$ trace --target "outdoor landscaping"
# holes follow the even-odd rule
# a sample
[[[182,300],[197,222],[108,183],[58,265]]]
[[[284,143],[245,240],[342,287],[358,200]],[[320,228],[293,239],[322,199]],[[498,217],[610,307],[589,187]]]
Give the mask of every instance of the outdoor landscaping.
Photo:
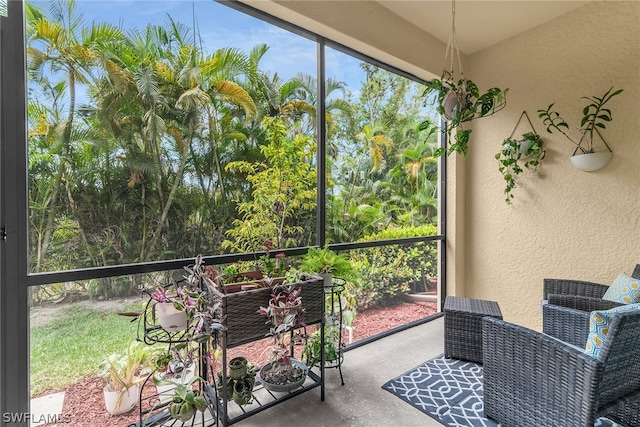
[[[122,351],[136,334],[136,324],[117,313],[123,305],[132,309],[139,307],[143,300],[130,300],[97,301],[32,308],[32,398],[61,391],[65,392],[63,413],[72,415],[75,426],[126,425],[131,422],[137,422],[139,417],[137,409],[127,414],[112,416],[105,410],[102,389],[104,380],[96,375],[97,368],[107,354]],[[371,308],[358,314],[353,323],[353,342],[375,334],[428,316],[436,312],[435,304],[423,302],[404,302],[392,306]],[[240,355],[255,363],[264,363],[269,354],[264,350],[270,343],[264,340],[231,349],[228,358]],[[46,347],[47,351],[34,351]],[[99,323],[101,328],[91,328]],[[155,392],[148,390],[149,396]]]
[[[424,121],[437,115],[426,108],[422,85],[388,70],[341,54],[358,75],[346,83],[330,76],[326,82],[326,139],[317,141],[318,81],[304,70],[272,69],[272,55],[286,56],[276,42],[238,49],[223,42],[204,43],[205,34],[168,16],[165,23],[123,26],[81,10],[80,2],[26,3],[29,100],[29,263],[32,273],[40,273],[45,285],[31,287],[31,397],[65,390],[64,411],[79,425],[125,423],[140,416],[126,398],[140,394],[150,402],[170,398],[170,415],[181,421],[204,409],[199,382],[215,383],[216,378],[198,378],[195,367],[204,362],[221,372],[221,349],[213,338],[228,320],[220,315],[221,299],[237,293],[271,294],[271,300],[248,308],[241,317],[267,338],[229,349],[228,358],[245,357],[250,363],[238,377],[220,386],[240,405],[249,404],[256,373],[250,366],[270,365],[293,373],[285,383],[295,382],[318,362],[320,343],[313,325],[304,330],[304,320],[323,312],[306,297],[304,283],[323,274],[326,285],[342,279],[340,319],[334,318],[326,336],[344,338],[327,352],[335,362],[343,345],[435,313],[435,303],[406,300],[409,293],[436,295],[438,254],[437,235],[438,194],[437,127]],[[55,282],[46,275],[60,271],[191,258],[200,253],[214,261],[206,265],[200,256],[183,271],[166,271],[164,266],[151,273]],[[285,335],[292,327],[311,337],[306,346],[302,335],[292,364]],[[332,251],[331,244],[357,242],[355,250]],[[213,2],[214,17],[228,10]],[[326,164],[318,159],[320,143],[326,151]],[[318,221],[327,224],[322,236],[318,235]]]

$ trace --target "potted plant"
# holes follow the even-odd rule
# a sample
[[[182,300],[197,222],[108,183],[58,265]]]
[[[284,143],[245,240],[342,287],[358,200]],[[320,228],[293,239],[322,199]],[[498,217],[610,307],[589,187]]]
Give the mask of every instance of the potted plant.
[[[253,366],[247,366],[242,376],[234,380],[232,393],[232,397],[235,403],[241,406],[252,403],[253,397],[253,391],[255,383],[255,376],[256,374]]]
[[[576,168],[585,171],[595,171],[605,166],[611,159],[612,153],[598,129],[606,129],[605,123],[612,121],[612,111],[604,106],[614,97],[618,95],[624,90],[620,89],[616,90],[612,87],[602,96],[581,97],[589,102],[583,109],[580,127],[581,138],[576,142],[566,131],[570,126],[553,107],[553,103],[545,109],[537,110],[548,132],[552,134],[554,130],[559,132],[572,143],[576,145],[571,161]],[[602,139],[609,152],[596,152],[594,146],[594,133]]]
[[[271,287],[271,296],[268,306],[259,308],[258,313],[268,318],[267,323],[271,325],[269,335],[273,340],[269,362],[260,369],[261,382],[267,390],[278,392],[287,392],[299,387],[304,383],[308,369],[304,363],[290,356],[289,344],[286,338],[289,332],[295,327],[303,323],[303,316],[304,310],[301,298],[301,289],[291,285],[276,285]]]
[[[128,346],[124,353],[115,353],[110,355],[101,363],[98,375],[104,379],[104,386],[103,390],[106,409],[110,414],[115,415],[122,414],[131,411],[138,400],[140,383],[144,381],[150,354],[151,348],[140,342],[132,341]]]
[[[217,270],[210,267],[205,267],[202,255],[198,255],[193,265],[183,267],[186,273],[181,281],[175,284],[175,291],[169,291],[167,287],[158,286],[155,290],[149,293],[151,300],[155,302],[154,309],[158,318],[158,322],[162,328],[169,332],[186,331],[184,338],[191,340],[202,341],[208,339],[214,329],[221,329],[222,325],[217,317],[217,310],[221,301],[214,301],[215,293],[211,290],[217,290],[219,286],[219,276]],[[169,313],[171,317],[163,319],[162,312]]]
[[[502,149],[495,156],[499,163],[499,170],[502,174],[506,184],[504,191],[506,195],[505,201],[510,204],[513,197],[512,191],[516,186],[516,180],[517,176],[524,171],[523,167],[535,171],[541,160],[545,157],[546,153],[542,148],[542,140],[539,135],[533,132],[529,132],[522,135],[522,139],[517,140],[510,137],[503,140]]]
[[[448,136],[449,148],[440,147],[434,153],[434,157],[451,154],[455,152],[467,156],[469,139],[472,130],[464,128],[464,124],[478,118],[492,115],[506,107],[506,97],[508,90],[495,87],[489,89],[481,95],[479,88],[472,80],[462,77],[456,82],[451,71],[444,70],[441,79],[434,79],[428,83],[423,95],[428,103],[433,102],[436,106],[436,111],[447,120],[445,131]],[[429,119],[419,125],[419,130],[423,130],[434,127]],[[451,134],[457,129],[454,142]],[[429,99],[435,92],[435,101]]]
[[[356,270],[352,265],[346,255],[341,253],[337,253],[327,248],[310,248],[306,254],[301,258],[298,269],[309,273],[316,273],[323,277],[325,286],[331,286],[333,275],[340,277],[351,282],[358,280],[358,274]]]
[[[255,383],[255,379],[256,373],[254,367],[250,365],[245,357],[239,356],[229,361],[229,373],[226,377],[226,385],[222,372],[218,372],[216,384],[215,384],[217,392],[221,398],[226,391],[227,398],[232,398],[235,403],[242,406],[251,403],[253,398],[253,390]]]
[[[239,356],[234,358],[229,361],[229,377],[232,379],[237,380],[247,375],[248,362],[246,358],[241,356]]]
[[[173,359],[172,353],[168,350],[162,350],[155,354],[154,361],[154,366],[157,372],[163,373],[167,371],[170,363]]]
[[[338,361],[340,357],[340,323],[334,315],[333,318],[328,320],[325,326],[325,334],[324,359],[325,363],[330,363]],[[320,328],[308,336],[302,351],[302,357],[308,367],[313,367],[319,364],[321,357],[321,343]]]
[[[193,353],[197,346],[192,344],[190,350],[187,343],[181,343],[172,351],[163,351],[156,358],[156,365],[161,364],[167,359],[169,359],[165,371],[158,371],[153,378],[159,380],[156,384],[156,389],[159,400],[163,403],[171,400],[173,392],[175,388],[174,383],[180,383],[185,384],[192,380],[196,375],[196,359]]]
[[[154,376],[154,382],[156,386],[169,385],[175,388],[169,408],[169,412],[172,418],[182,422],[186,422],[192,418],[196,413],[196,411],[204,412],[207,407],[207,403],[201,394],[200,390],[193,387],[196,382],[204,381],[201,377],[194,377],[185,383],[180,381],[165,379],[159,379]]]

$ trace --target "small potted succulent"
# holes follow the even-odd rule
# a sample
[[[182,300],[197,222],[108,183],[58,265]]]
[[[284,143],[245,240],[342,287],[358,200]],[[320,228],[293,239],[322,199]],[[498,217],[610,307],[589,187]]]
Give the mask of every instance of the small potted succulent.
[[[529,132],[522,135],[522,139],[507,138],[503,141],[502,148],[495,156],[499,163],[499,170],[505,180],[506,184],[504,191],[506,195],[505,201],[509,204],[514,197],[512,192],[516,185],[516,177],[525,170],[523,168],[535,171],[541,160],[545,157],[546,153],[542,148],[542,140],[539,135],[533,132]]]
[[[582,111],[583,115],[579,130],[581,137],[577,142],[567,132],[570,126],[553,107],[553,103],[546,108],[537,111],[546,128],[547,132],[551,133],[555,131],[559,132],[568,140],[576,146],[571,161],[576,168],[588,172],[597,170],[605,166],[611,159],[612,153],[598,129],[606,130],[606,123],[613,121],[611,109],[604,107],[612,98],[622,93],[622,89],[614,90],[612,86],[602,97],[593,96],[581,98],[589,101]],[[608,151],[604,152],[596,152],[594,145],[594,138],[596,133],[604,143]]]
[[[258,313],[268,318],[267,323],[271,325],[269,335],[273,340],[269,362],[260,369],[261,382],[267,390],[278,392],[285,392],[293,390],[299,387],[304,383],[308,369],[305,363],[290,356],[289,344],[287,340],[288,332],[297,326],[303,324],[303,318],[304,310],[301,298],[301,288],[296,288],[292,285],[278,285],[271,287],[271,296],[268,306],[259,308]]]
[[[173,354],[168,350],[161,350],[155,355],[154,360],[154,366],[157,372],[162,373],[167,371],[170,363],[173,359]]]

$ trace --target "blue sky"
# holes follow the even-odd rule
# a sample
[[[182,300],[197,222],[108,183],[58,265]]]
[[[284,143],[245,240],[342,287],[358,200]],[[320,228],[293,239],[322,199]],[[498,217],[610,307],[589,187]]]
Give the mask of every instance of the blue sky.
[[[270,49],[261,61],[261,69],[277,72],[284,79],[290,78],[300,72],[315,76],[317,64],[316,44],[314,42],[210,0],[77,0],[77,9],[83,16],[87,25],[92,21],[107,22],[125,27],[133,27],[142,28],[148,24],[162,25],[166,23],[168,14],[177,22],[192,28],[194,14],[196,18],[195,22],[203,41],[203,45],[208,52],[224,47],[236,47],[248,53],[255,45],[266,43]],[[358,60],[333,50],[327,48],[327,75],[347,83],[353,91],[359,89],[364,78],[364,74],[358,65]],[[47,12],[49,2],[33,2]]]

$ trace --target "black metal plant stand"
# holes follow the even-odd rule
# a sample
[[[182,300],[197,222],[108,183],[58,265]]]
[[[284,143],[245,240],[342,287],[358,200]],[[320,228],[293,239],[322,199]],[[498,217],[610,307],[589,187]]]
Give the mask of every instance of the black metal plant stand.
[[[325,286],[324,290],[326,299],[327,307],[325,321],[326,328],[335,328],[338,330],[337,337],[337,342],[333,343],[335,346],[338,354],[336,360],[325,360],[324,365],[325,368],[335,368],[339,370],[341,385],[345,384],[341,368],[344,356],[344,346],[342,334],[343,327],[342,323],[343,315],[343,307],[341,295],[345,288],[346,280],[339,277],[333,277],[331,286]],[[327,338],[325,332],[325,340]]]
[[[208,413],[198,413],[188,421],[182,422],[171,417],[169,410],[172,401],[171,396],[161,396],[157,393],[149,392],[147,388],[154,385],[153,378],[158,372],[154,370],[141,385],[139,400],[139,421],[127,427],[157,427],[161,426],[182,427],[209,427],[217,425],[217,419],[213,410],[216,401],[209,398],[210,394],[207,393],[207,385],[200,382],[200,390],[208,405]],[[150,299],[147,303],[144,311],[138,319],[137,339],[148,345],[159,344],[168,344],[168,351],[180,345],[192,345],[197,346],[194,359],[198,360],[198,371],[193,373],[207,380],[208,367],[203,357],[199,357],[205,349],[203,344],[199,344],[189,341],[187,332],[189,325],[185,331],[168,332],[156,322],[155,303]]]

